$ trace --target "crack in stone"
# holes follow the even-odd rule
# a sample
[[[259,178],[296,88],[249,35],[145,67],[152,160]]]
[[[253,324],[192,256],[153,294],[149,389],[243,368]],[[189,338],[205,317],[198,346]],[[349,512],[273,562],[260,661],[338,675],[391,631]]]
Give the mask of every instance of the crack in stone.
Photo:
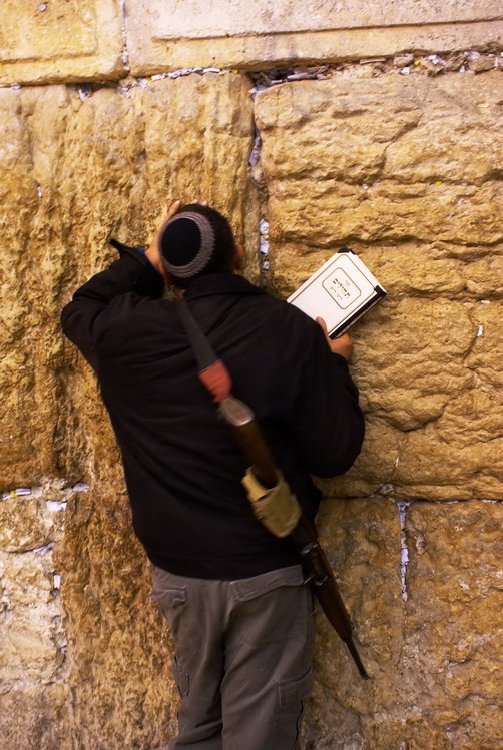
[[[59,506],[66,506],[69,498],[75,493],[80,493],[89,491],[89,485],[80,481],[72,485],[67,485],[65,480],[57,479],[48,479],[44,484],[34,487],[22,487],[9,489],[5,489],[0,496],[0,502],[10,499],[17,498],[22,498],[28,496],[45,499],[43,497],[55,490],[63,495],[64,499],[60,501],[48,500],[45,501],[50,510],[58,511],[65,509]]]
[[[259,224],[258,231],[259,235],[260,277],[261,284],[267,285],[267,278],[270,268],[269,249],[270,251],[269,234],[269,222],[267,216],[268,195],[267,188],[263,179],[260,163],[262,155],[262,136],[255,119],[254,121],[255,136],[248,160],[249,175],[251,182],[255,183],[257,188],[259,207]]]
[[[260,220],[260,243],[261,265],[261,271],[266,273],[270,270],[269,251],[269,221],[263,217]]]
[[[294,83],[310,80],[332,80],[338,76],[346,76],[349,70],[358,70],[363,65],[374,65],[374,77],[386,75],[408,75],[413,70],[413,77],[429,78],[448,73],[462,75],[466,74],[466,66],[470,67],[470,60],[476,60],[485,55],[494,59],[493,69],[500,69],[503,65],[503,47],[490,45],[477,50],[473,49],[463,52],[456,50],[442,57],[432,50],[405,50],[399,55],[395,54],[382,57],[364,59],[354,58],[337,62],[314,62],[310,65],[279,68],[267,68],[251,71],[245,67],[241,68],[223,69],[212,67],[183,68],[167,73],[154,74],[148,78],[134,79],[139,81],[154,80],[165,77],[176,77],[194,72],[217,72],[221,74],[231,72],[248,75],[256,85],[252,90],[253,95],[274,86],[286,83]],[[125,74],[129,72],[130,68],[127,41],[128,37],[126,23],[126,0],[119,0],[119,16],[123,46],[121,54]],[[113,85],[114,81],[103,81],[81,82],[77,79],[44,84],[46,86],[56,85],[79,86],[85,91],[84,86],[88,85],[94,88]],[[0,85],[0,89],[7,88],[16,89],[33,86],[32,82],[24,83],[13,82],[8,84]],[[401,58],[408,54],[412,59],[404,66]],[[460,55],[464,55],[465,61],[461,61]],[[430,69],[433,64],[436,70]],[[410,71],[404,74],[404,70]]]
[[[409,551],[407,541],[407,530],[406,525],[408,508],[409,508],[412,502],[399,502],[397,505],[400,517],[400,569],[401,591],[401,597],[404,602],[407,602],[408,598],[407,581],[407,569],[409,562]]]
[[[119,0],[119,14],[121,25],[121,29],[123,44],[122,56],[122,60],[125,70],[129,71],[130,68],[129,63],[129,55],[127,47],[127,35],[125,19],[126,19],[126,9],[125,0]]]

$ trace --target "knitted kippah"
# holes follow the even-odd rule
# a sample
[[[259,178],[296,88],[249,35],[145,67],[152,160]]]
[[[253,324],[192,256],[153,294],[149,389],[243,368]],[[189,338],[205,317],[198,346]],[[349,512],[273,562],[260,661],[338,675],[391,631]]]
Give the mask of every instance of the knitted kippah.
[[[193,276],[203,270],[212,257],[215,245],[215,236],[213,228],[209,220],[204,216],[196,212],[188,211],[183,211],[174,215],[166,224],[163,230],[159,241],[161,258],[167,271],[174,276],[180,278],[187,278]]]

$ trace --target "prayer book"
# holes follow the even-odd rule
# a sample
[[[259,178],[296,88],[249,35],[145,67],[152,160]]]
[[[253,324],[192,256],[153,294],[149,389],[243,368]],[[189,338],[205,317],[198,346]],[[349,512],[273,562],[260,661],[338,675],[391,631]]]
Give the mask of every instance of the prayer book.
[[[349,248],[343,247],[325,263],[300,287],[287,300],[297,306],[312,318],[322,317],[326,322],[329,335],[333,338],[343,333],[372,307],[385,296],[387,292],[359,257]]]

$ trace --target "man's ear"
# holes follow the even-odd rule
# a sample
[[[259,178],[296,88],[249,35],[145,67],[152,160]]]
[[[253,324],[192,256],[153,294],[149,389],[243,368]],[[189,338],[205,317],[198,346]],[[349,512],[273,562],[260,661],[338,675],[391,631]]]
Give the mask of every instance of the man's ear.
[[[239,244],[236,244],[234,250],[234,255],[233,259],[234,265],[234,270],[239,271],[241,270],[244,264],[245,256],[245,251],[243,245]]]

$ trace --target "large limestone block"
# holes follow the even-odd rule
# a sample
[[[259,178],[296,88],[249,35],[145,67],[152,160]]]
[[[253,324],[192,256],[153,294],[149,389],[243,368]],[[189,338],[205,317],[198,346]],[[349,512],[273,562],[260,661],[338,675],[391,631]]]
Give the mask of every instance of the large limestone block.
[[[41,555],[32,552],[19,555],[0,553],[1,580],[3,607],[3,615],[1,628],[2,646],[0,657],[0,679],[6,690],[21,679],[40,680],[41,686],[49,683],[59,677],[64,656],[60,649],[66,645],[62,624],[62,610],[59,598],[59,589],[54,588],[54,568],[51,554]]]
[[[25,552],[44,547],[51,541],[54,535],[53,531],[52,514],[48,511],[44,500],[40,497],[18,497],[13,492],[13,496],[0,501],[0,552]]]
[[[315,665],[315,688],[307,706],[304,733],[306,750],[346,750],[350,748],[392,748],[478,750],[500,748],[503,735],[499,675],[501,668],[501,525],[503,508],[501,503],[473,502],[450,504],[414,503],[408,510],[400,543],[400,521],[397,507],[383,499],[326,502],[320,518],[323,540],[339,579],[341,591],[354,618],[359,648],[372,678],[368,683],[360,680],[349,657],[320,614]]]
[[[65,609],[61,591],[65,578],[67,561],[57,560],[56,551],[64,532],[66,503],[73,491],[62,489],[63,482],[54,482],[34,489],[30,495],[11,495],[0,500],[0,733],[3,749],[15,750],[22,747],[28,750],[60,748],[69,750],[67,726],[70,722],[70,697],[67,683],[68,669]]]
[[[343,750],[353,741],[355,747],[364,747],[365,735],[362,726],[362,718],[390,706],[390,700],[396,666],[400,659],[404,624],[404,616],[400,578],[400,519],[396,505],[383,498],[375,499],[328,500],[323,503],[318,523],[322,541],[338,581],[341,593],[355,626],[355,642],[363,662],[372,678],[370,682],[362,680],[346,647],[329,625],[321,610],[317,615],[317,639],[315,657],[315,686],[306,708],[304,735],[306,750],[333,749]]]
[[[260,95],[257,100],[257,121],[264,137],[263,166],[270,192],[271,237],[278,242],[298,242],[326,249],[350,238],[368,241],[396,240],[447,241],[459,244],[493,244],[502,240],[500,215],[502,200],[501,185],[497,177],[503,149],[501,134],[502,117],[499,103],[503,89],[503,78],[496,72],[477,80],[457,75],[438,81],[396,78],[367,80],[340,80],[279,86]],[[305,192],[308,179],[311,183],[308,201]]]
[[[503,145],[501,137],[503,78],[498,72],[475,79],[456,75],[440,80],[406,80],[397,77],[375,80],[337,80],[280,85],[256,97],[257,120],[263,139],[263,173],[269,196],[271,287],[286,297],[338,248],[348,243],[374,271],[390,295],[353,328],[356,346],[352,362],[369,428],[362,454],[348,475],[328,484],[332,493],[342,496],[358,496],[377,491],[404,496],[446,499],[501,496],[501,399],[497,391],[501,381],[498,353],[501,348],[501,290],[497,280],[503,272],[500,168]]]
[[[380,2],[364,5],[353,0],[329,3],[317,1],[308,5],[285,1],[260,0],[252,4],[243,0],[235,0],[231,3],[213,0],[203,5],[195,0],[186,0],[182,3],[171,0],[126,0],[126,23],[128,50],[132,71],[135,75],[158,72],[166,68],[204,66],[261,68],[280,63],[333,60],[374,55],[389,55],[404,49],[448,50],[469,48],[475,45],[497,43],[503,34],[497,0],[489,0],[479,5],[453,0],[449,3],[407,0],[398,4]]]
[[[463,360],[464,365],[475,375],[474,388],[464,393],[453,391],[440,416],[422,429],[410,433],[404,443],[395,477],[397,491],[410,497],[436,497],[440,499],[474,498],[481,497],[500,500],[502,495],[503,471],[503,401],[501,387],[500,354],[502,343],[501,323],[502,315],[502,303],[497,299],[489,303],[470,306],[469,313],[477,333]]]
[[[379,308],[362,322],[355,334],[356,349],[353,358],[353,372],[361,391],[361,403],[367,414],[367,432],[362,452],[354,466],[345,476],[324,483],[331,493],[341,496],[356,496],[377,491],[403,496],[439,500],[481,497],[501,500],[503,477],[503,405],[498,353],[501,347],[501,302],[495,299],[489,304],[466,304],[459,299],[451,301],[444,298],[423,299],[412,297]]]
[[[114,0],[80,0],[76,3],[65,0],[49,0],[45,3],[27,0],[2,0],[0,11],[0,85],[15,83],[43,83],[72,81],[76,82],[120,78],[125,69],[122,57],[123,44],[119,4]]]
[[[379,26],[383,20],[383,7],[378,3],[363,9],[351,0],[335,3],[313,2],[308,12],[304,6],[280,1],[274,4],[268,0],[260,0],[252,6],[240,1],[230,4],[215,0],[210,0],[203,9],[196,0],[186,0],[181,4],[175,0],[162,2],[150,2],[151,11],[157,19],[157,33],[162,38],[178,38],[191,30],[192,38],[220,37],[229,33],[229,28],[236,33],[245,34],[253,30],[254,34],[267,34],[280,31],[287,33],[301,31],[333,29],[335,22],[348,28],[363,26]],[[475,8],[457,0],[452,0],[447,5],[438,0],[431,2],[424,0],[406,0],[398,5],[386,7],[386,23],[390,25],[414,23],[471,21],[498,16],[499,6],[496,0],[487,0],[483,7]]]
[[[151,568],[132,532],[128,501],[122,485],[120,471],[116,471],[115,481],[109,475],[105,484],[97,481],[88,492],[78,495],[69,503],[65,539],[56,551],[56,564],[64,567],[65,575],[62,579],[62,595],[65,606],[69,669],[65,682],[72,691],[72,717],[66,728],[65,736],[70,746],[90,750],[98,746],[107,750],[121,750],[125,747],[151,748],[159,746],[173,733],[176,707],[176,690],[170,674],[171,648],[169,633],[149,596]]]
[[[360,328],[359,340],[361,344],[353,358],[362,394],[362,406],[404,432],[416,429],[440,417],[448,401],[471,387],[474,381],[473,371],[464,365],[463,359],[475,340],[477,332],[463,303],[444,299],[424,300],[414,297],[391,302],[386,308],[382,307]]]
[[[1,726],[3,750],[71,750],[75,748],[68,737],[68,727],[71,721],[71,694],[65,683],[48,684],[42,688],[38,683],[20,683],[10,691],[0,695],[0,710],[2,714]]]
[[[146,89],[118,90],[105,88],[82,100],[74,89],[55,87],[0,91],[0,127],[2,134],[0,153],[0,227],[4,257],[0,341],[0,382],[3,392],[0,473],[0,487],[29,486],[43,477],[58,475],[63,469],[66,477],[79,481],[92,465],[93,444],[116,461],[111,433],[97,399],[96,387],[71,346],[63,341],[59,327],[59,311],[78,285],[117,256],[106,243],[111,236],[135,244],[146,243],[173,198],[206,200],[228,215],[239,241],[245,241],[250,256],[256,255],[257,235],[248,231],[248,225],[257,225],[257,203],[247,182],[247,161],[253,138],[252,105],[247,93],[249,83],[238,75],[207,75],[152,82]],[[249,267],[252,277],[255,272],[252,261]]]
[[[342,184],[334,178],[313,186],[311,203],[306,204],[303,180],[292,180],[286,189],[271,192],[270,208],[273,213],[282,215],[282,221],[272,225],[271,237],[282,242],[300,241],[315,247],[333,247],[355,237],[365,242],[390,241],[400,242],[414,236],[418,241],[431,242],[436,239],[454,243],[493,244],[503,242],[503,231],[498,220],[503,198],[503,191],[497,179],[479,187],[474,186],[423,184],[405,185],[379,181],[376,173],[377,183],[371,187]]]
[[[397,658],[399,637],[402,630],[401,614],[402,608],[399,570],[400,552],[400,519],[396,504],[381,497],[361,499],[324,501],[319,518],[320,537],[340,584],[341,592],[355,625],[355,639],[359,644],[362,658],[369,674],[373,674],[378,664],[391,663]],[[333,671],[334,676],[344,665],[344,672],[351,678],[355,676],[351,657],[344,646],[335,641],[337,654],[324,668]],[[326,638],[327,633],[335,638],[324,616],[320,613],[320,626]],[[322,647],[320,655],[326,651]]]
[[[411,690],[411,699],[421,706],[422,718],[433,727],[438,738],[436,747],[452,747],[477,750],[482,747],[495,750],[503,743],[503,723],[501,717],[501,693],[499,677],[502,659],[501,642],[503,634],[500,617],[502,602],[502,547],[501,526],[503,519],[502,503],[468,502],[451,505],[415,504],[408,511],[406,526],[410,557],[407,573],[407,636],[403,654],[405,674]]]
[[[27,113],[23,111],[21,92],[3,89],[0,93],[0,227],[3,259],[0,285],[2,301],[0,312],[0,383],[2,398],[0,409],[2,428],[0,435],[0,486],[9,488],[29,483],[44,473],[50,473],[52,468],[51,445],[56,423],[56,410],[54,400],[54,380],[45,378],[38,367],[39,358],[50,357],[56,348],[50,338],[50,329],[43,311],[47,310],[45,279],[37,279],[33,265],[36,255],[34,245],[30,240],[33,230],[33,222],[40,207],[33,172],[32,144],[27,123]]]

